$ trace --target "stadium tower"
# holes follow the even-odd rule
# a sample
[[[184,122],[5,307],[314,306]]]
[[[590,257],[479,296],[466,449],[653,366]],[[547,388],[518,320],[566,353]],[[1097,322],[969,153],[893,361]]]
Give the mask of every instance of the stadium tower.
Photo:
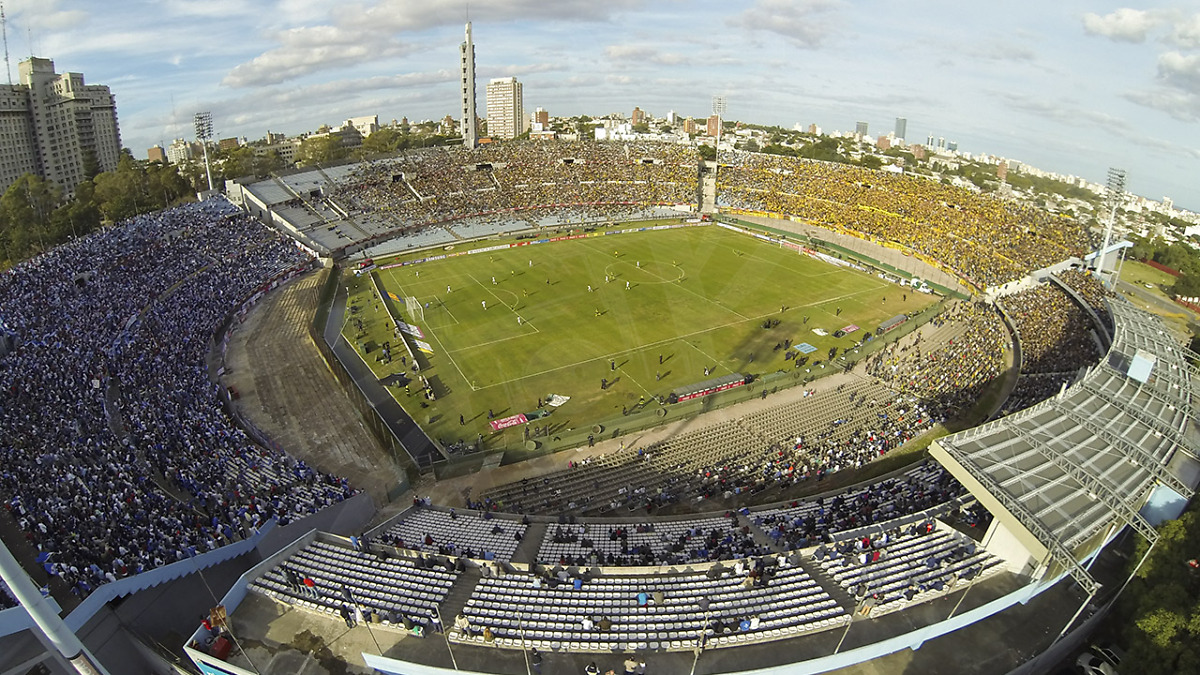
[[[478,137],[478,130],[476,110],[475,75],[475,56],[471,30],[471,23],[467,21],[465,29],[465,40],[460,46],[460,71],[462,106],[462,136],[464,146],[472,148],[477,147]]]

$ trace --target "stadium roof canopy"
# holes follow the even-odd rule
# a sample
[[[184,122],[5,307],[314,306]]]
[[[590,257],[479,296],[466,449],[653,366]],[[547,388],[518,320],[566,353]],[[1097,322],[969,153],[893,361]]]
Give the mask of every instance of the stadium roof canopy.
[[[931,451],[1042,563],[1057,562],[1091,592],[1098,586],[1079,562],[1099,547],[1112,526],[1128,524],[1152,542],[1158,535],[1139,512],[1155,488],[1162,485],[1189,499],[1193,494],[1178,468],[1181,460],[1200,456],[1200,437],[1194,423],[1200,381],[1186,357],[1186,349],[1170,337],[1160,319],[1117,297],[1110,304],[1115,326],[1112,345],[1104,359],[1063,392],[1021,412],[938,440]]]

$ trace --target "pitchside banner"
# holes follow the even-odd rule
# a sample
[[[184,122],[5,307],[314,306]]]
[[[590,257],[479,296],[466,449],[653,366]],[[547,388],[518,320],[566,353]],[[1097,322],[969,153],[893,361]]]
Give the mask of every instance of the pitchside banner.
[[[728,383],[715,387],[683,395],[678,397],[678,401],[682,402],[739,387],[745,384],[744,380],[737,381]]]
[[[501,419],[489,421],[490,426],[496,431],[526,423],[528,420],[524,414],[519,414]]]
[[[416,338],[424,338],[425,336],[419,327],[403,322],[398,322],[397,327],[403,332]]]
[[[430,354],[434,353],[431,346],[427,343],[418,339],[414,339],[413,342],[416,347],[421,351]]]

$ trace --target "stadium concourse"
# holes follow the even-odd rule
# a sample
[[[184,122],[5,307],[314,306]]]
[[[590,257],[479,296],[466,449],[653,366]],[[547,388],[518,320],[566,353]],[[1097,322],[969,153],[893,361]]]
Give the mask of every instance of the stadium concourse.
[[[235,189],[235,199],[301,244],[290,242],[217,199],[133,219],[45,254],[0,276],[0,324],[15,346],[0,357],[3,539],[30,572],[10,589],[22,605],[0,611],[0,667],[68,672],[31,619],[67,608],[66,624],[111,672],[137,672],[164,661],[148,643],[186,634],[186,654],[211,673],[296,672],[332,658],[340,670],[383,673],[526,672],[529,657],[552,672],[582,672],[594,661],[605,670],[645,661],[650,672],[821,672],[886,659],[927,672],[1007,672],[1032,659],[1110,599],[1122,580],[1109,575],[1102,550],[1126,529],[1153,541],[1152,523],[1179,512],[1197,481],[1196,372],[1161,324],[1068,265],[1089,246],[1076,225],[959,189],[854,168],[746,154],[722,155],[717,205],[701,205],[701,182],[711,179],[689,148],[648,144],[515,144],[472,151],[445,149],[408,153],[393,161],[321,169]],[[902,246],[983,290],[845,377],[763,403],[736,417],[706,419],[642,445],[609,440],[601,447],[498,471],[473,490],[433,502],[417,497],[410,509],[365,529],[375,510],[349,482],[299,462],[226,414],[227,393],[212,381],[228,331],[259,296],[316,265],[315,256],[386,243],[408,249],[594,219],[611,220],[668,209],[710,206],[797,217],[877,245]],[[930,458],[883,476],[824,492],[820,489],[957,416],[1010,362],[1019,377],[1009,415],[934,441]],[[199,625],[196,617],[220,602],[232,617]]]

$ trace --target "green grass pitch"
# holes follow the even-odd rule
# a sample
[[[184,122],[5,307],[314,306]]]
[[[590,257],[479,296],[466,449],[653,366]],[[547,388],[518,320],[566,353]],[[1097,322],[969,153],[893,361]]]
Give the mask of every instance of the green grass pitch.
[[[402,387],[391,391],[430,435],[447,442],[484,436],[488,447],[521,447],[521,428],[493,433],[488,420],[532,411],[552,393],[572,397],[546,421],[564,429],[586,427],[621,415],[685,385],[728,373],[761,374],[794,367],[775,346],[787,339],[816,346],[809,362],[827,359],[830,347],[851,347],[864,333],[835,339],[832,332],[851,323],[870,331],[895,313],[919,311],[936,300],[867,274],[835,266],[714,225],[593,237],[511,248],[378,271],[383,291],[429,303],[423,318],[407,318],[421,328],[433,350],[423,374],[434,382],[439,400],[426,403],[415,386],[407,397]],[[348,340],[392,340],[383,311],[361,312],[363,330],[347,325]],[[364,277],[354,281],[350,303],[377,307],[371,283]],[[367,353],[365,360],[380,377],[401,370],[397,350],[395,362],[386,366]],[[774,318],[780,325],[764,330],[763,323]],[[394,310],[403,313],[404,302],[392,302]]]

